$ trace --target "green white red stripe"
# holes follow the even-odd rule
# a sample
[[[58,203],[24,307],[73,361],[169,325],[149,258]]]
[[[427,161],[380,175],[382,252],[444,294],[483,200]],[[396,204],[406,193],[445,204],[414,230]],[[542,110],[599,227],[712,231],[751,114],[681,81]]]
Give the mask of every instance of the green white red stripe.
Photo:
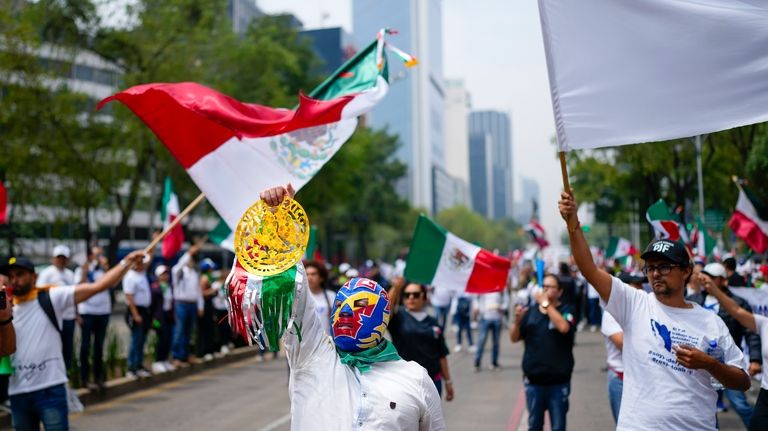
[[[170,177],[166,177],[164,183],[164,190],[161,209],[161,217],[163,221],[163,226],[164,230],[177,218],[180,212],[180,208],[178,198],[173,189]],[[162,255],[166,260],[170,260],[178,253],[182,246],[184,241],[184,236],[181,223],[179,223],[163,238],[162,245]]]
[[[215,226],[213,230],[208,233],[208,238],[214,243],[234,253],[234,234],[232,230],[224,220],[220,219],[219,223]]]
[[[510,266],[510,261],[457,237],[422,214],[418,220],[406,263],[405,278],[423,284],[431,284],[437,288],[448,289],[455,292],[484,293],[499,291],[505,289]]]
[[[386,57],[384,53],[384,31],[376,40],[347,62],[308,96],[301,95],[299,106],[293,110],[269,107],[241,102],[197,83],[151,84],[135,86],[101,101],[99,107],[112,100],[118,100],[127,106],[148,125],[184,168],[230,228],[234,228],[242,213],[258,199],[259,191],[273,185],[291,183],[298,190],[311,179],[353,133],[357,125],[357,117],[370,111],[388,92]]]
[[[716,243],[715,239],[711,237],[705,225],[699,216],[697,219],[697,226],[692,236],[692,242],[695,246],[695,255],[701,257],[705,258],[713,255],[716,247]]]
[[[609,244],[605,252],[605,258],[613,258],[615,259],[633,255],[637,253],[637,250],[629,240],[624,238],[618,237],[610,237]]]
[[[764,253],[768,248],[768,209],[754,194],[747,186],[740,186],[740,192],[734,213],[729,221],[729,226],[736,235],[744,240],[747,245],[757,253]]]
[[[653,227],[657,238],[665,239],[669,239],[673,241],[677,241],[681,238],[681,234],[679,224],[677,221],[677,217],[670,212],[664,200],[660,199],[650,206],[645,214],[648,221]]]

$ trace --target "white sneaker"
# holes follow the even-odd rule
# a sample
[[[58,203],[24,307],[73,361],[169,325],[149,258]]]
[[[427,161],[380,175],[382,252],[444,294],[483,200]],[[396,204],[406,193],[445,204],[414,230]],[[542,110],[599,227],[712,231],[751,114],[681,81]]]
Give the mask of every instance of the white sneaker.
[[[478,348],[474,345],[470,345],[468,348],[468,351],[472,353],[475,353],[477,349]]]
[[[152,376],[152,373],[144,369],[140,369],[136,371],[136,375],[140,378],[147,378]]]
[[[453,350],[456,353],[461,352],[463,348],[462,349],[462,345],[456,345]]]
[[[127,371],[125,377],[130,379],[132,380],[136,380],[139,378],[136,372],[131,371]]]
[[[225,355],[229,353],[230,353],[230,348],[226,345],[222,345],[221,350],[220,348],[220,353]]]
[[[154,362],[151,367],[151,369],[152,373],[156,374],[160,374],[164,373],[168,371],[163,362]]]
[[[167,372],[172,372],[176,370],[176,367],[169,362],[168,361],[164,361],[162,364]]]
[[[209,353],[207,355],[206,353],[202,359],[205,361],[210,361],[214,359],[213,355]]]

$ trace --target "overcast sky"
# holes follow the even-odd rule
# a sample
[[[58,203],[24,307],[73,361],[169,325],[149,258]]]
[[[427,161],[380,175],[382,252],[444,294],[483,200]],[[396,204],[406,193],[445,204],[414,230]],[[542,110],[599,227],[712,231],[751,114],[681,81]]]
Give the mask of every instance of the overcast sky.
[[[508,112],[512,117],[515,200],[520,198],[520,178],[525,177],[535,178],[540,186],[540,213],[549,241],[556,242],[564,228],[555,206],[562,186],[555,148],[551,141],[555,133],[539,19],[537,2],[533,0],[443,0],[444,60],[445,78],[463,78],[471,97],[473,109],[494,109]],[[267,13],[291,12],[301,20],[307,29],[323,27],[340,26],[352,32],[351,0],[257,0],[258,6]]]

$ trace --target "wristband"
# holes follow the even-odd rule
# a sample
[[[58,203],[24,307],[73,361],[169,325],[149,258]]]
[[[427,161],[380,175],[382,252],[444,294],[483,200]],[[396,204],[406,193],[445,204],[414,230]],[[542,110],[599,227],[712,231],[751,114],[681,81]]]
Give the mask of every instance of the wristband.
[[[0,321],[0,326],[4,326],[12,322],[13,318],[13,316],[12,316],[6,320],[2,321]]]
[[[121,259],[119,263],[123,268],[129,268],[129,264],[124,260],[126,259]]]

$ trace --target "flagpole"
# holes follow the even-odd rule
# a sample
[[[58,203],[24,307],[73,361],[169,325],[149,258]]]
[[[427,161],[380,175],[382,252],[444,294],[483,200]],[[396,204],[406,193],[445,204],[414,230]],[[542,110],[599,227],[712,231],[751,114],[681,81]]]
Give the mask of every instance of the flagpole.
[[[561,171],[563,186],[565,192],[572,195],[572,191],[569,182],[566,162],[565,157],[565,151],[560,151],[559,156]],[[574,216],[573,218],[566,219],[568,230],[572,231],[574,228],[572,220],[577,220]]]
[[[156,236],[144,250],[144,254],[148,254],[152,253],[154,249],[161,240],[175,227],[179,224],[182,219],[183,219],[205,199],[204,193],[201,193],[198,197],[189,204],[168,226],[163,232]]]

